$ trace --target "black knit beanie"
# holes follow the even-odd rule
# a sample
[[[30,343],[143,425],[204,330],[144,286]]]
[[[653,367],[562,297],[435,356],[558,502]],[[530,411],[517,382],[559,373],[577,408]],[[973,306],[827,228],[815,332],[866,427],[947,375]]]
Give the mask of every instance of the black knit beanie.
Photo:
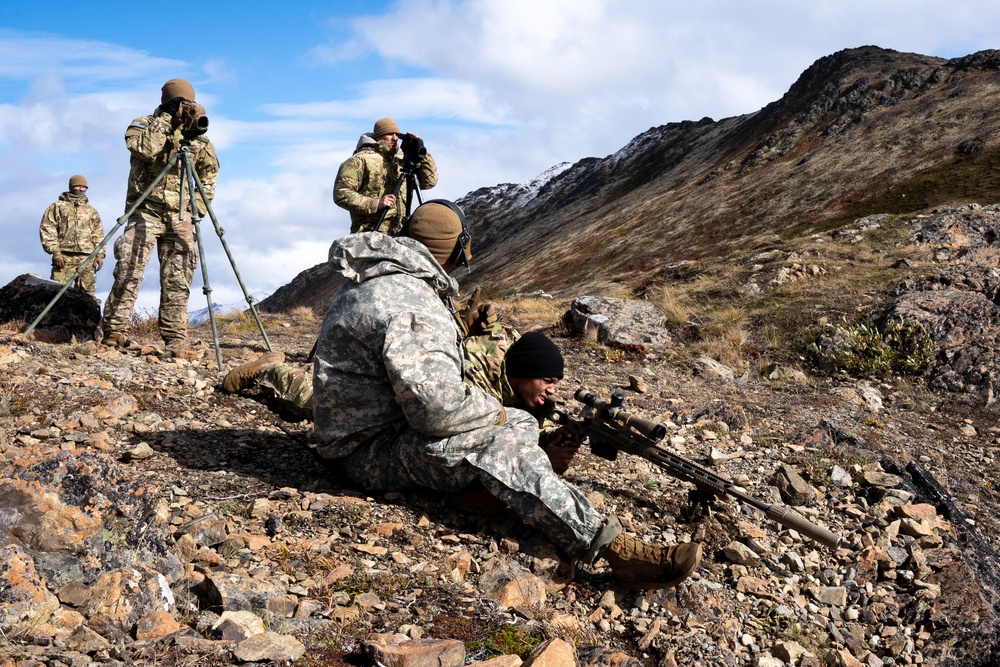
[[[562,354],[556,345],[543,333],[536,331],[526,333],[510,346],[504,358],[506,377],[523,378],[539,378],[556,377],[561,379],[564,375],[564,362]]]

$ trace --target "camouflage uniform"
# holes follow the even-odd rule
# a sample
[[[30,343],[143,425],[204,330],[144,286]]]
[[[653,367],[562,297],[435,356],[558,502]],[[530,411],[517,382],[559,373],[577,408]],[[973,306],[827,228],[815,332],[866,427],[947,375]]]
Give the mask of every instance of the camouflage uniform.
[[[504,370],[503,360],[507,350],[520,336],[510,327],[499,322],[494,325],[489,333],[483,335],[468,337],[465,341],[465,363],[463,369],[463,376],[466,382],[481,389],[495,398],[505,406],[518,406],[521,402],[508,383]]]
[[[64,283],[71,277],[78,267],[102,241],[104,234],[102,223],[99,214],[95,208],[89,205],[87,196],[67,191],[61,194],[56,202],[50,205],[43,214],[39,230],[42,246],[45,252],[52,255],[61,254],[66,261],[62,269],[58,269],[53,265],[50,279]],[[92,295],[96,292],[96,270],[92,261],[77,277],[75,286]],[[104,247],[95,257],[95,262],[103,262],[105,254]]]
[[[313,414],[312,400],[313,396],[313,386],[311,369],[279,362],[273,362],[263,365],[254,375],[254,379],[258,385],[269,389],[283,408],[287,411],[302,419],[311,419]]]
[[[520,401],[513,392],[502,371],[503,354],[512,342],[517,339],[517,333],[505,325],[497,323],[491,334],[466,338],[464,350],[464,365],[463,370],[465,381],[493,396],[504,405],[517,405]],[[313,390],[311,369],[280,362],[265,363],[255,371],[253,379],[256,384],[269,390],[282,407],[298,417],[311,419],[313,414]]]
[[[161,180],[130,218],[123,233],[114,244],[114,254],[117,261],[114,271],[115,280],[104,310],[104,335],[126,332],[146,266],[155,246],[160,266],[160,302],[158,320],[161,336],[167,344],[183,341],[187,335],[189,291],[198,257],[190,211],[188,184],[184,183],[186,211],[182,217],[180,210],[180,160],[175,168]],[[173,150],[183,139],[179,130],[173,130],[171,115],[158,108],[155,114],[134,119],[125,133],[126,145],[131,153],[131,164],[126,201],[126,209],[132,205],[168,162]],[[210,200],[214,195],[219,166],[214,147],[205,135],[189,140],[193,166]],[[195,200],[200,216],[206,213],[205,204],[197,192]]]
[[[320,334],[314,365],[314,415],[319,454],[337,461],[354,481],[369,490],[426,488],[447,492],[462,489],[477,479],[493,494],[550,537],[571,556],[592,556],[602,540],[614,538],[615,530],[579,490],[558,478],[537,442],[537,423],[529,413],[517,409],[503,410],[499,401],[462,380],[461,330],[441,299],[457,295],[457,283],[445,273],[424,245],[409,238],[392,238],[379,233],[352,234],[333,243],[330,256],[339,284]]]
[[[372,231],[394,234],[402,228],[406,213],[407,186],[404,179],[396,199],[396,205],[388,211],[381,225],[376,228],[381,212],[377,210],[379,200],[386,194],[391,194],[402,169],[401,153],[390,154],[387,143],[383,141],[376,141],[369,132],[361,136],[353,155],[340,166],[333,190],[334,203],[350,212],[352,233]],[[435,162],[429,153],[423,157],[415,175],[420,189],[431,189],[437,184],[438,176]]]

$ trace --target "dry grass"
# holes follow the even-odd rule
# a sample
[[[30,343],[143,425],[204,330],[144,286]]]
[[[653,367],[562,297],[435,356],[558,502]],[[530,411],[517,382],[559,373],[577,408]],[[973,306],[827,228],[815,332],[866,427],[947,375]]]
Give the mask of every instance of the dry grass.
[[[224,314],[217,315],[216,320],[222,330],[229,333],[238,334],[256,332],[260,330],[256,319],[251,310],[244,310],[234,311]],[[262,316],[260,324],[264,325],[264,319]]]
[[[820,319],[858,321],[885,304],[893,286],[907,274],[919,273],[930,265],[921,262],[921,249],[908,243],[910,216],[893,216],[882,221],[882,228],[864,232],[859,243],[836,242],[824,235],[774,241],[765,248],[774,251],[769,259],[760,259],[761,247],[722,259],[700,261],[696,273],[666,274],[646,289],[645,295],[664,314],[668,328],[693,330],[695,336],[681,336],[690,342],[689,353],[706,354],[738,370],[763,361],[795,362],[818,333]],[[824,272],[777,285],[769,283],[779,270],[797,265],[819,265]],[[760,294],[745,294],[741,287],[752,280],[762,288]],[[902,256],[916,262],[915,268],[901,269],[894,265]]]
[[[137,339],[159,339],[158,310],[146,308],[140,308],[134,310],[129,319],[130,325],[130,337]]]
[[[650,302],[664,315],[667,328],[679,328],[688,324],[690,320],[689,314],[687,310],[678,299],[673,288],[666,287],[661,285],[651,291],[650,298]]]
[[[317,324],[319,319],[311,307],[305,306],[300,306],[292,309],[286,313],[294,326],[309,326]]]
[[[746,370],[747,364],[744,349],[748,339],[746,327],[748,321],[746,313],[741,306],[726,306],[714,312],[698,331],[698,339],[692,347],[700,354],[707,355],[737,370]]]
[[[569,307],[568,302],[544,297],[530,297],[526,298],[508,299],[492,303],[499,309],[499,319],[512,322],[518,328],[525,331],[556,326],[561,328],[563,317]]]
[[[0,322],[0,333],[23,333],[26,329],[29,323],[23,318],[20,318],[4,322]]]

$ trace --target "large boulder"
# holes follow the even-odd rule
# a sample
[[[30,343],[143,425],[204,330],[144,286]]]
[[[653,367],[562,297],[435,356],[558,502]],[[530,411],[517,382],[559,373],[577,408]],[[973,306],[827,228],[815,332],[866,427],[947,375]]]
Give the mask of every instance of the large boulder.
[[[584,296],[574,300],[568,315],[569,324],[575,329],[581,332],[594,332],[598,341],[612,346],[655,345],[669,345],[672,339],[664,326],[665,316],[647,302],[606,297]]]
[[[34,337],[50,342],[70,342],[86,340],[96,340],[100,331],[101,317],[100,305],[96,298],[77,288],[71,287],[60,297],[33,331]],[[0,323],[17,322],[22,331],[35,320],[64,286],[60,283],[31,274],[22,274],[0,289]]]

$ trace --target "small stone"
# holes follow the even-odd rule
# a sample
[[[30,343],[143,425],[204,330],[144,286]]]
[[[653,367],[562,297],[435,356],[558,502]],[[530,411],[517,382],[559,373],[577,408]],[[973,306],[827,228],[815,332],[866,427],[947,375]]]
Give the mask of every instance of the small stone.
[[[138,461],[148,459],[155,455],[155,452],[147,442],[141,442],[130,450],[125,453],[124,460],[127,461]]]

